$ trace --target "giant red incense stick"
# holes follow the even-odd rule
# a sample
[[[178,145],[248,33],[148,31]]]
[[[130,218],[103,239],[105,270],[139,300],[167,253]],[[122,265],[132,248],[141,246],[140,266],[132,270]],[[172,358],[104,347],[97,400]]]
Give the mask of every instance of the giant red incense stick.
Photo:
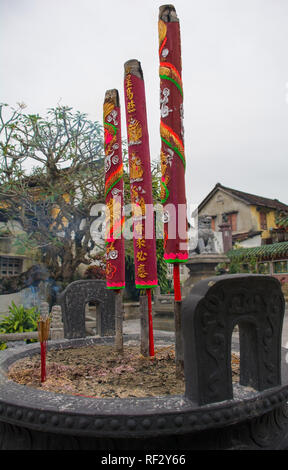
[[[171,4],[160,7],[159,21],[160,92],[160,101],[161,119],[160,124],[161,146],[161,170],[162,174],[161,185],[161,201],[164,206],[164,260],[169,263],[177,263],[184,262],[188,259],[187,242],[187,234],[182,219],[186,206],[185,181],[185,165],[183,115],[183,90],[181,74],[182,70],[181,63],[180,32],[179,23],[175,9]],[[169,227],[175,229],[175,236],[169,236]]]
[[[107,289],[115,290],[115,344],[116,348],[119,352],[123,352],[123,324],[122,291],[125,287],[125,249],[123,232],[124,218],[123,210],[124,200],[123,166],[122,155],[121,128],[121,117],[118,91],[115,89],[106,91],[103,109],[103,113],[105,136],[104,142],[105,156],[105,192],[106,214],[106,233],[105,237],[106,251],[106,281]]]
[[[161,118],[160,125],[161,147],[161,201],[163,205],[164,217],[164,258],[166,262],[174,264],[174,286],[176,345],[176,360],[182,361],[181,329],[180,308],[181,296],[179,264],[188,260],[186,209],[185,178],[185,164],[183,117],[183,96],[180,31],[179,22],[175,9],[173,5],[164,5],[159,8],[159,21],[160,101]]]
[[[106,232],[105,236],[106,250],[106,284],[108,289],[121,289],[125,288],[125,252],[123,232],[122,228],[124,223],[123,208],[124,193],[123,176],[122,146],[121,137],[121,118],[118,93],[116,89],[106,91],[104,103],[104,122],[105,138],[104,142],[105,150],[105,192],[106,214]]]
[[[149,140],[148,132],[146,106],[145,91],[143,75],[140,62],[136,60],[131,60],[125,63],[125,72],[124,87],[129,158],[131,202],[132,204],[133,226],[134,255],[135,267],[135,283],[137,288],[142,289],[147,289],[148,301],[149,325],[149,352],[152,357],[154,354],[154,350],[151,301],[151,289],[158,284],[157,277],[156,248],[154,226],[153,204],[152,191],[152,178],[151,174]]]

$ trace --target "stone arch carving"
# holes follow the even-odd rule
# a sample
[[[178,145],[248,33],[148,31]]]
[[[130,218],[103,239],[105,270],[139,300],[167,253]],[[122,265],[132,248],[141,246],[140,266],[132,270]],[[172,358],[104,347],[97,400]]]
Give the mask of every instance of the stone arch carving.
[[[218,276],[206,279],[197,283],[183,302],[182,311],[182,318],[184,349],[184,363],[186,386],[186,396],[200,404],[206,404],[225,400],[233,398],[231,363],[231,338],[234,327],[237,323],[239,327],[240,357],[240,385],[250,386],[259,391],[274,387],[281,384],[281,341],[283,320],[285,309],[285,304],[279,281],[272,277],[263,275],[241,274]]]
[[[79,280],[71,283],[66,288],[59,296],[59,303],[62,309],[64,332],[64,337],[68,339],[77,338],[82,338],[86,336],[85,327],[85,305],[89,302],[94,302],[99,305],[100,325],[100,336],[115,335],[115,298],[114,293],[106,289],[106,282],[101,280]]]

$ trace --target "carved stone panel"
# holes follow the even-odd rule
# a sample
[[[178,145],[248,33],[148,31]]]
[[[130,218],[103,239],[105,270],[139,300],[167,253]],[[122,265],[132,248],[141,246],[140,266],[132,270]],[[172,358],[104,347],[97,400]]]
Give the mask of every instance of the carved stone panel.
[[[262,275],[241,274],[218,276],[200,281],[192,290],[183,302],[182,317],[185,363],[186,396],[200,404],[211,403],[233,398],[231,362],[231,343],[232,333],[235,325],[239,325],[240,357],[240,385],[250,386],[259,391],[274,387],[281,384],[281,338],[285,304],[279,281],[272,277]]]
[[[81,280],[70,283],[58,298],[62,309],[64,329],[64,337],[69,339],[76,338],[82,338],[86,336],[85,327],[85,305],[89,302],[95,302],[99,310],[100,322],[100,336],[115,335],[115,297],[114,293],[106,289],[106,282],[101,280]]]

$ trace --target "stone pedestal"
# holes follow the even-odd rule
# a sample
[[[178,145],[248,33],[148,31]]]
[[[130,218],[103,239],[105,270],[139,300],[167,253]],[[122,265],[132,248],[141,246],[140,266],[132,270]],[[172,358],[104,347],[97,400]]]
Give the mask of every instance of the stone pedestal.
[[[230,263],[229,258],[225,254],[213,253],[207,253],[203,254],[195,254],[190,257],[185,265],[189,270],[189,278],[185,282],[184,287],[186,292],[191,288],[198,282],[211,276],[215,276],[216,272],[215,269],[219,263]]]

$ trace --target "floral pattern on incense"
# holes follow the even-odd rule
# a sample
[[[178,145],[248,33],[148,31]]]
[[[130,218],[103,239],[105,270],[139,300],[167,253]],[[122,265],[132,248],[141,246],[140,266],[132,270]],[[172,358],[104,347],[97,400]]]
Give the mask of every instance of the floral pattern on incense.
[[[108,289],[118,289],[125,288],[125,250],[123,232],[124,221],[123,210],[124,193],[123,176],[122,146],[121,139],[121,122],[120,107],[115,106],[113,102],[104,100],[104,138],[105,160],[105,201],[106,205],[105,234],[106,256],[106,284]]]
[[[135,271],[135,283],[137,288],[153,288],[158,284],[157,275],[156,248],[154,225],[151,170],[150,161],[149,138],[148,134],[145,95],[144,80],[126,70],[124,84],[128,146],[130,178],[130,188],[133,222],[133,236]]]
[[[185,262],[188,258],[186,204],[185,181],[185,168],[186,164],[184,146],[183,109],[183,94],[181,56],[180,29],[178,21],[166,22],[159,20],[159,57],[160,65],[159,69],[160,81],[160,109],[161,117],[160,126],[161,148],[161,201],[163,205],[164,231],[164,258],[166,262],[171,263]]]

